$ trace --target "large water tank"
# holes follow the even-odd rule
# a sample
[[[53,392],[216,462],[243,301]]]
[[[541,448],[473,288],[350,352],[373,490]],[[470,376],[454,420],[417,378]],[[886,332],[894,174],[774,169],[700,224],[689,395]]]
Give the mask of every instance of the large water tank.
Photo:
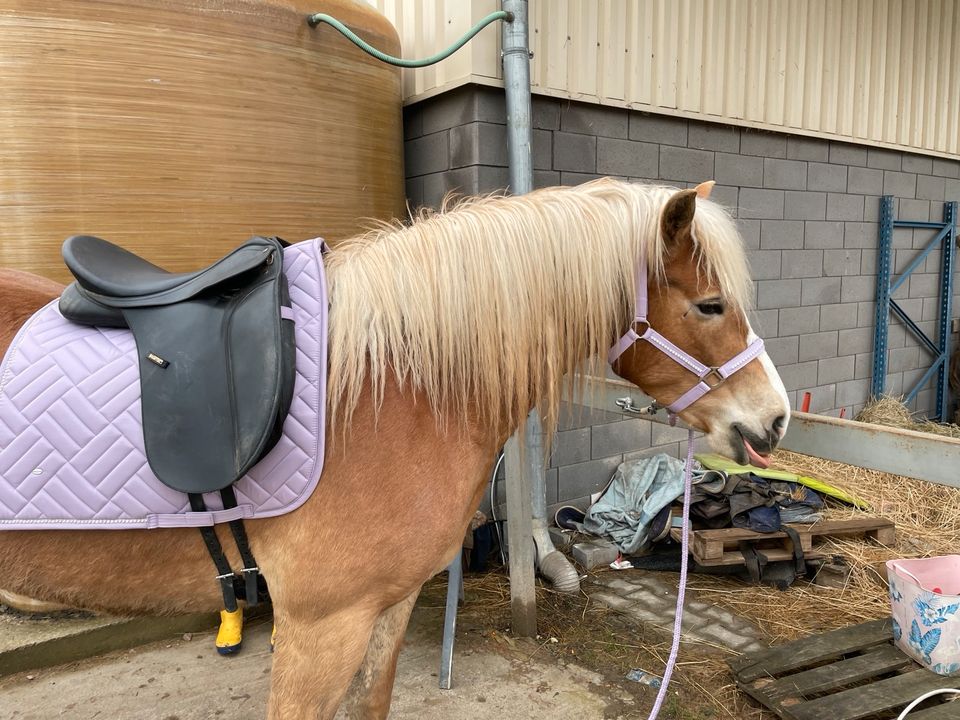
[[[360,0],[0,0],[0,264],[66,280],[59,253],[62,240],[70,234],[96,234],[121,244],[172,270],[191,269],[222,255],[252,234],[276,235],[292,241],[322,235],[334,241],[365,229],[361,218],[391,219],[404,212],[400,81],[398,70],[367,56],[328,26],[311,29],[305,21],[310,12],[326,12],[340,19],[374,46],[398,55],[400,41],[388,21]]]

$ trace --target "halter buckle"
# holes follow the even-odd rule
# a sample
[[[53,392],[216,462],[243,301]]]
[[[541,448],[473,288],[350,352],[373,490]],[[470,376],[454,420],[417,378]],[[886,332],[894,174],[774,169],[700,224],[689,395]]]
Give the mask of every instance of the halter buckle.
[[[726,379],[720,372],[719,367],[710,367],[707,373],[700,378],[701,382],[705,383],[711,390],[716,388],[723,383]],[[712,383],[708,381],[708,378],[713,378],[714,382]]]

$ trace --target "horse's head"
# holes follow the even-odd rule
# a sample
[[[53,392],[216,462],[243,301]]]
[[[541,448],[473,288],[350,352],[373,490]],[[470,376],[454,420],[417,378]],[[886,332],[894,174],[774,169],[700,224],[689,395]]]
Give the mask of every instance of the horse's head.
[[[713,183],[705,183],[696,189],[680,191],[669,197],[660,214],[661,268],[652,267],[649,276],[647,324],[683,352],[708,368],[721,368],[757,340],[746,316],[745,282],[748,277],[745,253],[733,221],[717,206],[706,200]],[[689,424],[707,433],[713,449],[738,461],[766,467],[766,458],[786,431],[790,410],[783,383],[765,350],[729,375],[730,365],[720,373],[712,371],[702,379],[711,389],[678,413]],[[696,374],[654,344],[643,340],[632,343],[612,365],[615,371],[667,407],[675,403],[700,382]],[[642,335],[648,325],[635,322],[634,330]]]

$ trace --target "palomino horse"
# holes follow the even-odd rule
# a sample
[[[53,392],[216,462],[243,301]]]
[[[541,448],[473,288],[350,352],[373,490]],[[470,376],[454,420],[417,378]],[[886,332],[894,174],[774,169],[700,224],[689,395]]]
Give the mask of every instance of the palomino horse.
[[[388,713],[397,657],[411,609],[423,583],[452,560],[481,496],[497,450],[534,407],[540,408],[548,437],[556,426],[559,405],[572,373],[600,370],[610,346],[632,325],[637,267],[643,253],[649,273],[649,324],[705,365],[719,366],[745,349],[754,338],[745,314],[752,292],[743,246],[730,216],[706,198],[710,185],[683,191],[603,179],[579,187],[543,189],[524,196],[475,198],[439,214],[424,214],[406,227],[380,229],[339,245],[328,257],[330,296],[328,446],[324,477],[309,501],[289,515],[247,522],[250,542],[271,590],[277,634],[268,717],[277,720],[332,718],[356,675],[353,717],[384,718]],[[168,613],[216,610],[222,601],[207,551],[195,530],[160,529],[137,531],[0,531],[0,578],[8,590],[75,606],[120,613]],[[781,381],[764,353],[681,414],[683,420],[707,433],[712,448],[741,462],[768,455],[785,430],[789,409]],[[662,403],[672,402],[697,381],[692,374],[649,344],[637,342],[617,359],[613,369]],[[59,293],[60,287],[29,274],[0,272],[0,351],[32,313]]]

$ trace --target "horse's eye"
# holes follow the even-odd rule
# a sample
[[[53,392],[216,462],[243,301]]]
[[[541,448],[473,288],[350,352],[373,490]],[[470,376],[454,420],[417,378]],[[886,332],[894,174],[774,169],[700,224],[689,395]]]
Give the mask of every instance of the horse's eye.
[[[724,311],[723,303],[715,302],[705,302],[696,304],[698,311],[705,315],[721,315]]]

